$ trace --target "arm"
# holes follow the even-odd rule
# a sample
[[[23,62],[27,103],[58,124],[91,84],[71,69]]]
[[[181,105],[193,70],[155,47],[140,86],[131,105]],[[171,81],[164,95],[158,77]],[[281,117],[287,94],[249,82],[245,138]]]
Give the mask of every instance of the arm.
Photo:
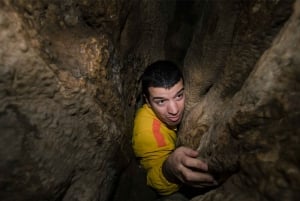
[[[162,171],[162,167],[164,162],[172,151],[168,146],[164,147],[158,148],[154,146],[153,147],[149,145],[147,146],[146,147],[144,143],[140,143],[144,145],[142,146],[134,146],[134,150],[136,155],[140,159],[140,163],[146,171],[147,173],[147,185],[155,189],[159,194],[164,195],[168,195],[178,191],[179,187],[178,184],[177,184],[166,179],[166,178]]]
[[[161,160],[158,160],[156,164],[151,167],[151,168],[147,170],[147,185],[148,185],[155,189],[159,194],[164,195],[168,195],[173,193],[179,190],[179,185],[166,179],[162,171],[162,166],[165,159]]]
[[[169,141],[166,138],[166,144],[163,146],[158,146],[153,136],[152,131],[142,130],[139,132],[135,132],[133,139],[133,149],[136,156],[140,161],[140,163],[147,173],[147,184],[156,190],[159,194],[164,195],[168,195],[178,191],[179,187],[178,184],[171,182],[167,180],[162,172],[162,166],[164,162],[172,152],[174,149],[174,143]]]

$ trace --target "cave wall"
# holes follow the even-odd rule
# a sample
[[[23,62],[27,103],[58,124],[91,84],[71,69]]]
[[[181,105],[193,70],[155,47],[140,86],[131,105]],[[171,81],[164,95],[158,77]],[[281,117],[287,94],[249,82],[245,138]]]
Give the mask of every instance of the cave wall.
[[[299,196],[299,130],[297,124],[299,120],[299,45],[299,1],[285,0],[272,1],[266,0],[244,1],[230,0],[225,3],[221,1],[144,0],[56,1],[18,1],[3,0],[0,5],[0,200],[87,200],[152,200],[156,196],[144,184],[144,174],[135,161],[130,146],[132,123],[139,93],[138,80],[146,65],[158,59],[170,59],[179,64],[183,70],[186,81],[187,100],[185,117],[179,133],[178,143],[198,149],[202,158],[210,163],[210,170],[219,180],[220,186],[206,194],[195,197],[194,201],[209,200],[297,200]]]
[[[188,93],[188,109],[179,134],[179,144],[187,145],[199,150],[202,159],[207,161],[211,172],[220,181],[220,186],[207,194],[196,197],[192,201],[215,200],[298,200],[300,196],[299,191],[299,150],[298,146],[299,134],[298,124],[299,120],[299,107],[297,103],[299,99],[299,38],[299,0],[295,3],[293,15],[286,21],[290,8],[286,1],[276,4],[266,0],[265,4],[251,4],[248,10],[243,7],[243,12],[235,12],[227,7],[222,7],[223,12],[233,16],[230,20],[234,20],[235,27],[223,27],[221,23],[214,26],[215,30],[220,30],[219,36],[217,31],[204,37],[225,36],[218,41],[223,41],[216,52],[208,45],[203,45],[200,49],[202,54],[198,54],[200,45],[213,42],[199,37],[197,41],[193,42],[185,59],[185,72],[188,79],[187,89],[192,93]],[[195,55],[201,56],[196,59]]]
[[[116,20],[113,15],[117,10],[110,11],[111,16],[102,16],[99,22],[94,22],[91,15],[84,12],[90,7],[97,6],[100,10],[92,16],[100,16],[108,10],[115,7],[113,2],[105,2],[105,7],[101,5],[93,5],[92,1],[75,4],[70,1],[61,2],[39,1],[1,1],[1,35],[0,39],[1,53],[1,99],[0,123],[1,131],[0,200],[108,200],[112,195],[112,191],[122,168],[128,163],[130,156],[128,139],[130,134],[128,130],[126,115],[131,113],[126,111],[129,103],[123,100],[124,94],[122,86],[126,80],[122,84],[120,75],[121,67],[119,60],[115,58],[116,52],[113,42],[113,37],[108,36],[111,27],[101,27],[97,31],[92,29],[90,24],[96,26],[104,21],[113,26]],[[81,14],[80,19],[77,14],[79,6]],[[103,34],[100,29],[106,30]]]

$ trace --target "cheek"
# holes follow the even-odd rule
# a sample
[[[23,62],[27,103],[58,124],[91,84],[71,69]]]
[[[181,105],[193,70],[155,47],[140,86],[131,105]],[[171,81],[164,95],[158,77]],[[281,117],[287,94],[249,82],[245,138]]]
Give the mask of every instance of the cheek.
[[[184,110],[184,107],[185,101],[183,100],[178,103],[178,108],[179,106],[180,110]]]
[[[163,107],[155,107],[157,108],[153,108],[155,109],[155,114],[156,112],[157,116],[163,117],[166,112],[165,113],[165,108]]]
[[[160,116],[164,116],[165,112],[166,113],[164,108],[160,108],[159,107],[158,112]]]
[[[151,107],[154,112],[156,115],[160,115],[162,110],[161,108],[156,106],[152,104]]]

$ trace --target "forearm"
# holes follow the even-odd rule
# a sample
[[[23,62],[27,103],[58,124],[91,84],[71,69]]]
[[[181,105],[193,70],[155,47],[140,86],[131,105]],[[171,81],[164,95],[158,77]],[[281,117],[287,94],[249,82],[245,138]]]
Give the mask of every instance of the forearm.
[[[169,167],[170,165],[167,159],[163,162],[162,167],[162,173],[165,178],[170,182],[179,184],[180,182],[180,180],[171,172]]]
[[[163,163],[161,164],[159,164],[148,170],[147,175],[147,184],[156,190],[159,194],[164,195],[168,195],[178,191],[179,187],[178,184],[175,183],[166,178],[165,174],[163,172]]]

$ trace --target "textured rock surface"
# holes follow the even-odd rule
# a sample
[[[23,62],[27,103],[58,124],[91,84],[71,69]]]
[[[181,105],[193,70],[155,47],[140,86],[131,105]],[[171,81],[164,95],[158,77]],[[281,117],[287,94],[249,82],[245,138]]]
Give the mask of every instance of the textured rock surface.
[[[107,200],[112,194],[113,189],[121,169],[129,161],[128,140],[129,136],[123,114],[128,104],[122,104],[122,86],[120,75],[120,66],[114,58],[114,51],[112,41],[104,34],[99,35],[94,31],[76,21],[77,17],[67,13],[68,2],[54,4],[41,1],[24,2],[20,1],[15,4],[1,3],[1,34],[0,39],[1,53],[1,71],[0,118],[1,136],[0,145],[1,155],[0,200]]]
[[[227,59],[222,59],[223,53],[214,54],[218,58],[224,63],[223,74],[214,81],[210,82],[209,89],[203,90],[200,86],[197,94],[190,95],[189,103],[193,103],[183,122],[179,135],[181,144],[193,147],[201,152],[201,157],[209,163],[210,171],[219,179],[220,187],[204,195],[194,198],[193,201],[220,200],[298,200],[300,196],[299,189],[300,185],[299,156],[300,150],[298,145],[299,139],[299,130],[300,110],[298,102],[300,98],[299,84],[300,68],[300,29],[299,25],[300,3],[299,0],[294,8],[294,14],[282,28],[272,43],[268,42],[270,35],[275,34],[275,27],[257,26],[253,30],[251,26],[243,27],[242,19],[236,19],[235,25],[242,23],[235,32],[243,31],[243,35],[235,35],[232,47],[223,47],[231,53],[225,55]],[[210,75],[211,68],[206,66],[201,57],[198,64],[196,59],[189,58],[195,54],[193,48],[185,59],[192,70],[187,70],[188,77],[192,77],[190,86],[192,91],[196,88],[194,79],[199,86],[207,85],[206,74],[202,74],[201,67]],[[255,58],[269,45],[270,46],[254,65]],[[275,21],[280,20],[281,16],[274,15],[271,20]],[[253,34],[258,36],[258,41],[248,36]],[[260,41],[261,36],[265,36],[265,41]],[[262,25],[271,23],[259,21]],[[194,104],[194,99],[202,100],[198,102]],[[283,11],[285,7],[277,8]],[[263,12],[264,19],[268,19]],[[193,69],[196,64],[199,68]],[[213,50],[207,54],[213,54]],[[219,62],[217,58],[214,62]],[[219,67],[214,63],[214,67]]]
[[[127,201],[153,200],[155,196],[145,185],[144,172],[140,170],[135,161],[130,148],[132,121],[137,104],[136,99],[139,93],[138,80],[145,66],[152,61],[164,58],[173,60],[181,65],[186,78],[187,106],[186,114],[180,131],[178,144],[182,144],[198,149],[210,165],[210,171],[219,178],[220,187],[193,198],[194,201],[217,200],[298,200],[300,189],[299,111],[300,41],[300,1],[285,0],[222,1],[140,0],[126,0],[20,1],[2,0],[0,4],[0,201],[42,200],[85,201],[102,200]]]

